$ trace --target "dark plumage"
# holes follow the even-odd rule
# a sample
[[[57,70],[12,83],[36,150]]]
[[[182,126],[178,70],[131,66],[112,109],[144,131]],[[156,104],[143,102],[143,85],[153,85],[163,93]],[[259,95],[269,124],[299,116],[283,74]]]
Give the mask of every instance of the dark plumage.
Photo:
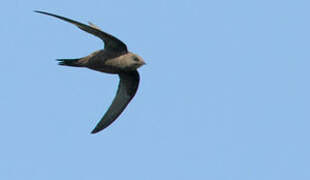
[[[142,58],[139,56],[130,52],[128,52],[127,47],[124,43],[115,37],[111,35],[100,30],[95,24],[89,23],[89,26],[81,23],[61,16],[46,12],[40,11],[35,11],[35,12],[55,17],[62,20],[66,21],[75,25],[82,30],[94,35],[98,37],[104,41],[105,46],[103,50],[96,51],[86,57],[73,59],[58,59],[60,65],[78,67],[86,67],[97,71],[114,74],[118,74],[120,79],[118,89],[115,97],[111,105],[105,114],[96,126],[92,133],[96,133],[102,130],[110,125],[123,111],[134,96],[138,88],[139,82],[139,74],[136,69],[140,67],[145,64]]]

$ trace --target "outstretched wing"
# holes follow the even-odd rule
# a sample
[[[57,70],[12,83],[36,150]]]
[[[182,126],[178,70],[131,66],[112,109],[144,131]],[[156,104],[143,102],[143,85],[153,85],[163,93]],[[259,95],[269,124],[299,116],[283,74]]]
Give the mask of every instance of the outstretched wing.
[[[35,12],[47,15],[52,16],[65,21],[73,24],[84,31],[85,31],[98,37],[104,41],[105,45],[105,50],[107,50],[117,54],[118,55],[124,54],[128,52],[127,50],[127,46],[121,41],[115,37],[109,34],[102,31],[96,26],[92,24],[89,26],[73,20],[61,16],[46,12],[40,11],[35,11]]]
[[[89,26],[90,26],[96,29],[101,31],[101,29],[96,25],[91,22],[88,22]]]
[[[139,75],[137,71],[131,71],[129,72],[123,72],[119,74],[120,80],[116,96],[113,101],[111,105],[105,114],[92,132],[92,133],[96,133],[102,130],[110,125],[123,111],[134,96],[138,88],[139,82]]]

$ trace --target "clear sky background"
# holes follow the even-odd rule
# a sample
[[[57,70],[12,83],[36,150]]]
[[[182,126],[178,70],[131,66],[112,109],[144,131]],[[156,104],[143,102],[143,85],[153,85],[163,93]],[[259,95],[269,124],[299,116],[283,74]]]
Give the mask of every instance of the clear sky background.
[[[309,72],[310,60],[310,2],[305,0],[252,0],[220,1],[186,0],[160,0],[152,1],[138,0],[62,1],[9,0],[1,2],[0,18],[1,22],[0,99],[0,180],[78,180],[101,179],[117,180],[121,179],[144,180],[273,180],[310,179],[310,144],[309,140],[310,100]],[[118,85],[118,76],[100,73],[86,69],[58,66],[55,58],[76,58],[84,56],[103,47],[101,40],[80,30],[74,26],[54,18],[34,13],[33,10],[42,10],[65,16],[84,23],[90,21],[125,42],[130,50],[143,57],[148,64],[140,69],[141,81],[137,94],[124,112],[110,127],[95,135],[89,134],[112,102]]]

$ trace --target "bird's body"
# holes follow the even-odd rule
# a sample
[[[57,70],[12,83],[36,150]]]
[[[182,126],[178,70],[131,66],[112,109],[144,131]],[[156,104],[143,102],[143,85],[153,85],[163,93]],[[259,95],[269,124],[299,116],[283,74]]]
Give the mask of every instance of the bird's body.
[[[100,38],[104,41],[105,45],[105,49],[96,51],[87,56],[82,58],[72,59],[58,59],[60,65],[70,66],[77,67],[85,67],[94,70],[106,73],[114,74],[118,74],[120,78],[120,81],[116,96],[113,101],[111,105],[105,114],[92,132],[93,133],[99,132],[111,124],[121,113],[123,111],[134,96],[138,88],[139,81],[140,77],[136,69],[140,67],[145,64],[141,57],[128,51],[127,47],[124,43],[113,36],[102,31],[95,25],[89,22],[89,26],[67,18],[57,15],[41,11],[35,11],[35,12],[55,17],[73,24],[83,30],[96,36]]]
[[[98,50],[85,57],[77,59],[58,59],[60,65],[74,66],[77,67],[85,67],[98,71],[106,73],[115,74],[119,74],[120,72],[127,71],[132,71],[137,69],[137,68],[141,65],[130,61],[130,59],[133,59],[138,56],[130,52],[126,53],[126,54],[115,57],[112,55],[110,55],[103,50]]]

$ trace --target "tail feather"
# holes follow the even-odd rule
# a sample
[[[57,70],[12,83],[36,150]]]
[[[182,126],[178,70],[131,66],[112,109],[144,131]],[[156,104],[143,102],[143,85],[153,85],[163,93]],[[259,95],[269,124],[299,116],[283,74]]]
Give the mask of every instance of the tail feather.
[[[70,66],[78,67],[82,67],[82,64],[79,62],[80,58],[76,59],[57,59],[59,65]]]

